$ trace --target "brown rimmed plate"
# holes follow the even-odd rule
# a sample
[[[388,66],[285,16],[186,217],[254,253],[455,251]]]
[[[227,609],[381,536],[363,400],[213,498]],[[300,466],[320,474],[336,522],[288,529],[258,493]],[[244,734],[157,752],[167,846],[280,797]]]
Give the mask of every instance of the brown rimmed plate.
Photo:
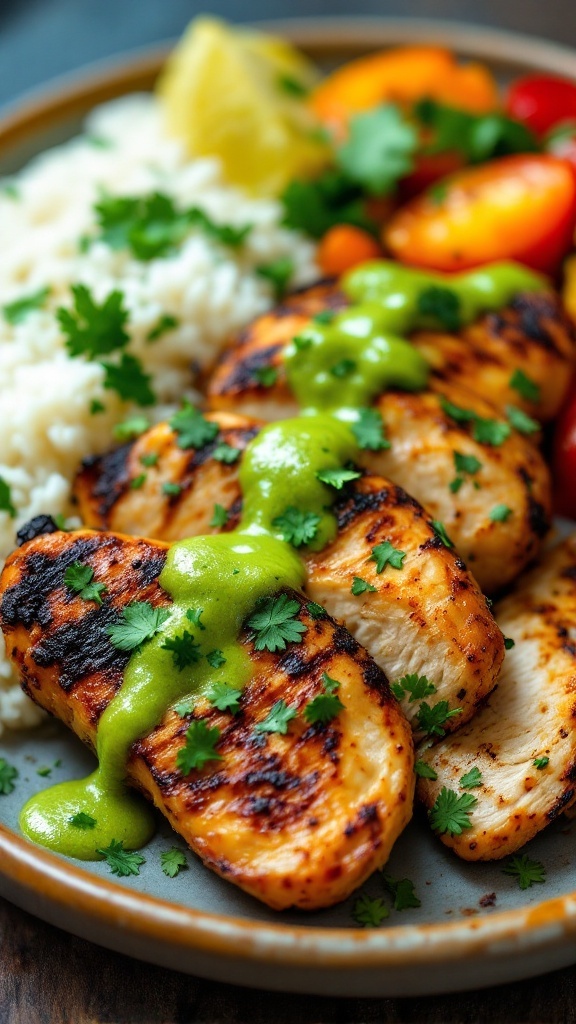
[[[392,914],[383,927],[373,930],[356,929],[351,916],[352,900],[339,907],[309,915],[296,912],[276,914],[211,874],[188,852],[188,870],[169,880],[160,871],[160,852],[180,843],[164,822],[145,852],[146,860],[138,877],[116,881],[103,863],[81,865],[32,846],[20,836],[16,819],[24,799],[48,784],[37,768],[51,767],[51,782],[79,776],[91,768],[91,756],[75,738],[54,722],[35,732],[0,739],[0,752],[20,769],[15,792],[0,799],[0,893],[15,903],[62,928],[122,952],[172,968],[232,983],[328,995],[414,995],[476,987],[520,979],[576,962],[575,826],[559,820],[529,845],[528,853],[546,865],[547,883],[522,892],[499,864],[464,865],[434,840],[418,815],[398,842],[387,870],[394,876],[412,878],[422,907]],[[413,42],[441,41],[463,56],[486,60],[502,79],[537,69],[576,76],[576,54],[559,46],[505,33],[447,23],[364,19],[334,19],[275,23],[273,29],[290,37],[325,67],[381,46]],[[73,135],[92,106],[127,92],[150,88],[166,54],[166,48],[102,65],[36,93],[0,118],[0,173],[12,173],[34,154]],[[374,877],[365,886],[370,895],[384,895],[381,879]]]

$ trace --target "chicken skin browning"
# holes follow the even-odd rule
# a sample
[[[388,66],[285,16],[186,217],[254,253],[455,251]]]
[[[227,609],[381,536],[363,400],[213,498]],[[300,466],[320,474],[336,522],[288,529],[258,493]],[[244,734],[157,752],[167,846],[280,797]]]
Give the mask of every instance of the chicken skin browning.
[[[470,826],[459,835],[441,835],[443,842],[465,860],[492,860],[514,853],[576,800],[576,733],[573,722],[576,714],[576,534],[546,556],[546,561],[519,580],[513,592],[498,604],[495,615],[505,635],[515,640],[515,646],[508,651],[496,689],[472,722],[456,735],[445,739],[422,756],[438,775],[437,780],[419,780],[419,795],[428,808],[432,807],[442,787],[462,792],[458,781],[474,767],[481,771],[481,785],[471,791],[478,800],[470,814]]]
[[[344,628],[328,617],[312,618],[302,595],[289,593],[301,603],[300,621],[308,628],[300,644],[290,644],[284,652],[256,651],[248,631],[240,637],[253,665],[253,674],[240,699],[240,711],[234,718],[199,698],[192,714],[182,717],[170,708],[155,729],[132,745],[127,769],[127,780],[153,801],[209,868],[272,907],[319,908],[342,900],[387,860],[393,843],[411,817],[413,794],[413,754],[411,733],[380,669]],[[63,721],[93,749],[99,718],[121,686],[129,655],[111,645],[106,627],[118,621],[122,608],[131,601],[148,601],[154,606],[169,606],[170,599],[157,582],[168,550],[164,543],[81,530],[73,534],[57,532],[32,539],[10,557],[0,580],[0,620],[11,660],[20,673],[25,691],[40,705]],[[176,760],[193,717],[222,730],[217,749],[222,759],[183,777]],[[345,708],[327,724],[308,725],[302,714],[305,705],[323,691],[323,672],[340,682],[338,693]],[[94,577],[108,587],[101,607],[72,594],[63,583],[66,568],[78,561],[93,568]],[[280,698],[299,712],[285,735],[254,731]]]
[[[337,500],[334,509],[338,526],[337,538],[318,554],[301,549],[308,571],[307,593],[353,634],[393,682],[411,673],[426,677],[436,689],[429,702],[448,701],[449,707],[460,711],[444,723],[447,732],[467,721],[494,686],[504,655],[503,638],[477,585],[454,550],[446,547],[423,508],[401,488],[381,477],[366,476],[352,484]],[[80,472],[75,489],[81,513],[89,526],[164,540],[175,540],[203,532],[211,521],[214,500],[228,512],[226,530],[238,525],[242,502],[238,473],[241,457],[231,465],[214,459],[215,446],[222,440],[242,450],[258,429],[252,420],[212,413],[208,418],[221,424],[219,437],[200,450],[177,448],[176,437],[165,424],[153,428],[130,445],[93,460]],[[372,550],[387,541],[405,554],[401,572],[389,566],[379,574]],[[141,489],[135,491],[130,484],[141,471],[143,455],[158,454],[152,473]],[[402,700],[402,708],[420,737],[419,707],[408,691]],[[180,493],[168,499],[161,488],[166,480],[181,485]],[[356,578],[376,589],[353,593]],[[99,495],[116,495],[116,500],[101,508]]]

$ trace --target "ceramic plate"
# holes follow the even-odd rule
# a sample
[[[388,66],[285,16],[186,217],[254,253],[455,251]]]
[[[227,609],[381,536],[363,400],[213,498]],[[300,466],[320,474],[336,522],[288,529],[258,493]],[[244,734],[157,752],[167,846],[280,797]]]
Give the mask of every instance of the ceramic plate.
[[[313,914],[294,912],[276,914],[212,874],[188,851],[188,869],[172,880],[161,872],[160,853],[174,845],[185,847],[162,819],[138,877],[114,880],[104,863],[82,865],[36,848],[20,837],[16,818],[24,800],[51,782],[82,776],[89,771],[93,760],[77,739],[52,721],[33,733],[1,738],[0,750],[20,771],[16,790],[0,800],[0,893],[15,903],[64,929],[127,954],[165,966],[232,983],[328,995],[412,995],[455,990],[520,979],[576,962],[575,825],[560,819],[525,849],[547,867],[547,881],[522,893],[514,879],[502,874],[502,863],[465,865],[435,840],[418,814],[397,844],[387,870],[395,877],[411,877],[422,907],[392,914],[381,929],[355,929],[351,915],[353,899],[338,907]],[[488,30],[434,23],[338,19],[276,23],[274,29],[287,34],[326,67],[382,45],[438,40],[457,50],[462,56],[486,59],[502,79],[535,68],[576,76],[576,54],[555,45]],[[97,103],[128,91],[151,87],[166,50],[99,67],[80,80],[70,79],[31,97],[0,119],[0,174],[15,171],[32,155],[76,132],[83,115]],[[374,876],[364,887],[371,896],[384,895],[381,878]]]

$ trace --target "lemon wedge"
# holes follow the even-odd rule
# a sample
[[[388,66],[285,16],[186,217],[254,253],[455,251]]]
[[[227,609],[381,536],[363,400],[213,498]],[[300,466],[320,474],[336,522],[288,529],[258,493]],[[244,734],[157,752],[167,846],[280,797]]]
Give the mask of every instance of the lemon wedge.
[[[327,162],[327,148],[318,136],[318,126],[303,97],[319,78],[315,68],[288,43],[275,37],[230,27],[216,19],[201,17],[192,22],[170,57],[157,85],[157,91],[164,108],[168,130],[185,142],[188,152],[195,156],[217,156],[228,181],[259,195],[277,195],[291,179],[312,174]]]

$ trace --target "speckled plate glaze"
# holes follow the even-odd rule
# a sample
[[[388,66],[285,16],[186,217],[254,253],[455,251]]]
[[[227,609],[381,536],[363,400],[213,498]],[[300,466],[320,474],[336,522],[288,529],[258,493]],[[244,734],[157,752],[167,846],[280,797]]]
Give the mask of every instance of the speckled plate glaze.
[[[14,793],[0,797],[0,893],[19,906],[67,930],[118,951],[168,967],[232,983],[300,992],[348,996],[413,995],[459,990],[521,979],[576,962],[576,855],[574,849],[576,825],[560,819],[525,849],[547,867],[547,882],[522,892],[498,863],[466,865],[435,841],[419,813],[396,845],[387,870],[396,878],[411,877],[422,905],[419,909],[394,912],[379,930],[356,929],[351,916],[353,898],[341,906],[313,914],[272,912],[205,869],[191,851],[187,852],[188,869],[172,880],[162,874],[159,854],[173,846],[186,847],[159,816],[157,837],[144,850],[146,859],[139,876],[117,881],[103,863],[80,864],[36,848],[21,837],[17,817],[24,800],[51,782],[80,777],[90,770],[93,758],[78,740],[54,721],[31,733],[1,738],[0,753],[20,770]],[[287,35],[326,67],[381,46],[418,41],[441,41],[464,56],[486,60],[502,79],[537,69],[576,76],[576,52],[529,38],[448,23],[363,19],[275,22],[273,29]],[[163,48],[92,69],[24,99],[0,118],[0,173],[12,173],[34,154],[73,135],[89,108],[119,94],[151,87],[167,50]],[[375,875],[364,887],[371,896],[385,895],[381,879]]]

